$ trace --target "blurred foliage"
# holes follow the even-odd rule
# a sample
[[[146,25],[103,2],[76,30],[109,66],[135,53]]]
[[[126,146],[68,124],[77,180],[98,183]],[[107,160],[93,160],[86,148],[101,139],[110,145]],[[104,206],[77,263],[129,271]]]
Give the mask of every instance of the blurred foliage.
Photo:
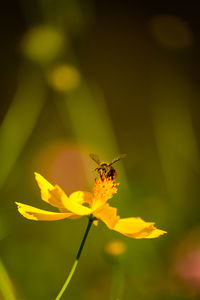
[[[14,300],[16,299],[14,295],[13,287],[9,277],[5,268],[1,261],[0,262],[0,294],[3,299],[8,300]]]
[[[116,165],[120,183],[119,192],[111,202],[117,201],[120,216],[139,216],[148,221],[155,220],[158,227],[167,230],[168,234],[156,240],[132,240],[109,231],[101,224],[92,228],[76,273],[66,293],[73,300],[108,299],[113,296],[125,300],[139,299],[148,300],[164,299],[169,300],[199,299],[200,289],[199,211],[200,207],[199,196],[200,163],[199,152],[199,62],[199,29],[198,4],[188,6],[166,2],[165,6],[158,1],[146,5],[144,1],[122,2],[64,0],[16,1],[3,2],[0,24],[2,46],[0,50],[1,69],[0,74],[1,84],[0,167],[1,206],[0,217],[0,299],[10,300],[15,299],[54,299],[72,264],[87,221],[83,219],[73,222],[66,220],[55,222],[32,222],[24,219],[18,214],[14,201],[22,202],[40,207],[47,207],[41,200],[32,172],[37,171],[53,183],[60,184],[67,193],[78,189],[91,190],[95,175],[94,164],[89,157],[90,152],[99,154],[102,160],[110,161],[117,153],[128,153],[127,158]],[[104,247],[110,240],[119,239],[125,244],[126,251],[117,263],[105,256]],[[120,286],[119,295],[115,295],[115,285]]]

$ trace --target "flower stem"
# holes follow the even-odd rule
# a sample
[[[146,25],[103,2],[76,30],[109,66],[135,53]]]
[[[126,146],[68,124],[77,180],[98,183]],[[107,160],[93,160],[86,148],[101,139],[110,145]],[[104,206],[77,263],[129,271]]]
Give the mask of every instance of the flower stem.
[[[120,261],[116,261],[113,265],[112,285],[111,292],[111,296],[110,300],[112,300],[121,299],[124,291],[124,275],[122,267],[120,263]]]
[[[84,246],[86,239],[92,224],[95,218],[89,217],[89,219],[87,227],[81,243],[79,250],[78,250],[76,258],[68,276],[62,288],[59,293],[55,299],[55,300],[59,300],[62,296],[68,285],[73,275],[79,261],[80,256],[82,252],[82,250]]]

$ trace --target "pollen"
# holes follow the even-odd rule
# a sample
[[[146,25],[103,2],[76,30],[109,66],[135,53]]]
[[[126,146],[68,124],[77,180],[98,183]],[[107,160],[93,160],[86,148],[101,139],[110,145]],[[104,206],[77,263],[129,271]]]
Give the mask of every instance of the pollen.
[[[95,185],[93,189],[93,192],[94,198],[98,198],[102,200],[103,201],[107,201],[107,200],[112,198],[113,194],[117,193],[117,187],[119,184],[120,183],[116,183],[110,178],[109,178],[102,179],[96,179],[95,181]]]

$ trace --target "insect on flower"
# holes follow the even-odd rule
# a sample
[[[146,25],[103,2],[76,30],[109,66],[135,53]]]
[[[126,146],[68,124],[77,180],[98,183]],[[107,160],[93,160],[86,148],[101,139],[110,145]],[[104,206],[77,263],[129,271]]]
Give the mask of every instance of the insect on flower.
[[[94,170],[97,171],[102,181],[103,180],[107,178],[111,178],[109,179],[114,180],[116,177],[117,179],[117,173],[115,169],[114,169],[112,165],[123,158],[127,157],[126,156],[126,154],[122,154],[114,158],[111,162],[112,163],[105,162],[101,162],[98,156],[98,155],[91,153],[90,156],[90,158],[98,164],[98,167]]]
[[[53,185],[38,173],[35,173],[35,178],[40,189],[42,200],[46,202],[57,209],[57,211],[49,211],[41,209],[25,204],[16,202],[19,213],[29,220],[40,221],[52,221],[64,219],[77,219],[87,215],[88,219],[88,224],[75,260],[70,272],[64,284],[55,300],[60,300],[70,281],[76,268],[83,248],[89,231],[91,227],[92,223],[100,220],[104,222],[107,227],[128,237],[137,239],[150,238],[156,238],[166,233],[166,231],[159,229],[154,226],[154,222],[146,222],[139,217],[120,218],[120,217],[117,213],[117,208],[111,206],[108,202],[117,192],[117,186],[120,185],[113,180],[118,176],[112,165],[126,155],[121,155],[113,159],[111,163],[104,162],[100,162],[99,157],[91,153],[90,156],[98,165],[96,169],[100,178],[95,179],[95,184],[92,193],[84,191],[74,191],[71,195],[67,196],[63,190],[57,185]]]
[[[117,208],[111,206],[108,202],[117,192],[118,183],[111,179],[106,177],[102,180],[101,178],[95,180],[95,184],[92,193],[84,191],[77,191],[68,196],[65,193],[58,185],[53,185],[38,173],[35,173],[35,177],[41,192],[41,199],[59,210],[56,212],[39,209],[32,206],[16,202],[19,212],[27,219],[38,221],[53,221],[67,218],[72,219],[76,219],[85,216],[103,221],[109,229],[114,230],[132,238],[155,238],[165,233],[165,231],[158,229],[154,226],[154,222],[146,222],[139,217],[121,218],[117,213]]]

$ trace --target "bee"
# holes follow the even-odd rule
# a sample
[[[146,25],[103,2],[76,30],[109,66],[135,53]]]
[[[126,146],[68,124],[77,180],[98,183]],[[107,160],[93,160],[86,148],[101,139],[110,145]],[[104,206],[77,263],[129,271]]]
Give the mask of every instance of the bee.
[[[111,178],[112,180],[116,178],[117,178],[117,173],[113,167],[112,165],[121,159],[126,157],[126,154],[122,154],[114,158],[111,162],[112,163],[104,162],[100,162],[98,155],[92,153],[88,155],[90,156],[90,158],[98,164],[98,167],[94,170],[97,171],[101,179],[104,180],[106,178]]]

